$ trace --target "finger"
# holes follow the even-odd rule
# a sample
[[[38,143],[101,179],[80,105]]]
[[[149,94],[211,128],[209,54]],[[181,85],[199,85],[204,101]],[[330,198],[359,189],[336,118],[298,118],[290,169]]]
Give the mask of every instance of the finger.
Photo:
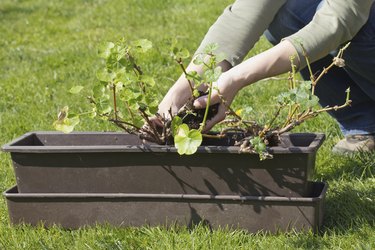
[[[151,117],[150,120],[152,124],[156,127],[162,127],[164,126],[162,121],[159,117],[155,116],[153,117]]]
[[[225,116],[225,113],[221,113],[221,112],[219,113],[211,119],[206,122],[206,125],[205,125],[203,130],[201,131],[204,133],[206,133],[210,131],[212,127],[216,126],[215,125],[223,120],[224,120]]]
[[[196,99],[193,104],[196,109],[201,109],[206,107],[208,102],[208,95],[204,95],[206,96],[202,96]],[[211,95],[210,105],[212,105],[220,102],[220,98],[218,92],[215,90],[214,90]]]

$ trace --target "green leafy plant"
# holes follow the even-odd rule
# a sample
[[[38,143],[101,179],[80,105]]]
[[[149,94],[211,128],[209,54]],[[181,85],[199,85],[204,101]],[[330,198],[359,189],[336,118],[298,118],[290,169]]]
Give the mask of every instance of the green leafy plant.
[[[152,76],[146,74],[140,66],[147,61],[148,52],[152,49],[152,43],[145,39],[135,41],[119,40],[120,41],[104,43],[99,47],[98,54],[104,61],[103,67],[99,69],[96,75],[98,82],[94,85],[88,98],[91,105],[91,110],[78,114],[69,111],[68,105],[62,109],[53,125],[56,129],[67,133],[71,132],[80,121],[80,117],[84,115],[93,118],[100,118],[111,122],[128,133],[138,134],[142,139],[159,144],[174,144],[179,154],[194,154],[202,142],[204,137],[221,138],[234,133],[241,135],[236,143],[240,148],[240,152],[253,152],[259,154],[261,160],[273,157],[267,152],[268,147],[279,144],[281,134],[285,133],[307,120],[316,116],[320,113],[332,110],[336,110],[349,106],[351,102],[349,97],[350,89],[347,90],[347,97],[343,105],[330,107],[316,108],[319,99],[315,94],[315,88],[318,82],[327,71],[334,66],[344,67],[342,56],[343,52],[348,45],[342,48],[331,64],[315,78],[311,69],[307,55],[305,55],[311,75],[310,81],[297,81],[295,66],[292,62],[292,68],[287,81],[289,87],[287,91],[279,94],[274,101],[276,111],[265,124],[259,124],[251,119],[245,119],[251,111],[251,107],[242,107],[236,111],[226,105],[226,100],[219,94],[221,101],[227,108],[227,118],[222,123],[222,129],[218,133],[203,134],[206,121],[211,118],[217,113],[219,104],[210,105],[214,83],[218,80],[223,71],[217,64],[223,60],[225,56],[215,53],[218,48],[218,44],[211,44],[206,47],[203,53],[195,56],[193,60],[194,64],[202,66],[203,70],[201,74],[195,71],[187,72],[184,65],[186,60],[190,59],[190,52],[179,45],[176,41],[172,42],[170,52],[172,59],[176,62],[188,81],[191,92],[191,96],[185,105],[175,114],[170,113],[170,117],[163,117],[157,113],[158,101],[156,97],[157,87]],[[207,107],[203,109],[195,109],[193,105],[194,100],[203,95],[207,95]],[[83,86],[74,86],[68,91],[73,94],[79,94],[83,90]],[[158,126],[152,121],[152,117],[157,117],[163,125]]]

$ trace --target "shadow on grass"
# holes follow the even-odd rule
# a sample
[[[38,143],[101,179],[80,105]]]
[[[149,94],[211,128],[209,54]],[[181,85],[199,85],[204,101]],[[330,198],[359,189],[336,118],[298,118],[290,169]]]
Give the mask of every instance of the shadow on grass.
[[[7,18],[12,17],[16,15],[28,15],[36,11],[38,9],[34,8],[27,8],[21,7],[18,5],[14,4],[14,5],[5,6],[1,11],[0,9],[0,14]]]
[[[361,228],[365,224],[369,225],[374,228],[375,224],[375,187],[373,186],[358,189],[351,184],[343,184],[338,187],[331,189],[325,203],[325,215],[323,232],[331,231],[331,230],[337,233],[342,232],[346,232],[349,230],[355,230]]]

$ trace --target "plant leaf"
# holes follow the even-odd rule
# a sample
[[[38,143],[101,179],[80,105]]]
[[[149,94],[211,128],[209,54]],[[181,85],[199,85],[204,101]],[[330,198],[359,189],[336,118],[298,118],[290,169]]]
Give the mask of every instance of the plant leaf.
[[[53,124],[54,128],[59,131],[61,131],[65,133],[69,133],[73,131],[75,126],[80,122],[79,116],[78,115],[70,116],[69,114],[69,110],[68,106],[66,106],[59,112],[58,117],[58,118]]]
[[[68,91],[72,94],[76,94],[80,93],[80,91],[85,87],[81,86],[75,86],[73,87]]]
[[[216,43],[211,43],[207,45],[206,46],[203,51],[204,51],[205,54],[213,54],[215,50],[217,50],[219,47],[220,46]]]
[[[252,145],[254,150],[260,155],[264,152],[266,151],[266,145],[263,141],[259,136],[257,136],[250,140],[251,145]]]
[[[197,72],[195,71],[191,71],[187,73],[186,78],[189,80],[196,82],[197,84],[201,83],[202,79],[201,75]]]
[[[216,82],[219,78],[222,72],[221,69],[221,67],[217,67],[214,69],[207,69],[204,73],[204,78],[206,82]]]
[[[202,135],[200,131],[195,129],[190,130],[188,126],[185,124],[181,124],[178,128],[176,136],[174,138],[175,146],[177,149],[179,154],[182,155],[184,154],[189,155],[195,153],[202,142]]]
[[[190,53],[189,50],[188,50],[184,48],[181,49],[175,54],[177,58],[186,59],[190,57]]]
[[[175,136],[177,134],[179,127],[182,123],[182,118],[178,116],[174,116],[172,120],[171,125],[172,135]]]
[[[98,70],[96,75],[98,79],[99,80],[103,82],[109,82],[113,81],[114,78],[115,80],[116,74],[117,73],[112,72],[108,72],[108,70],[104,68],[99,70]]]
[[[152,47],[152,42],[146,39],[139,39],[141,40],[137,40],[133,42],[133,44],[137,49],[139,52],[144,53],[151,49]]]
[[[204,59],[205,55],[203,54],[199,54],[194,58],[193,63],[196,65],[200,65],[204,63]]]
[[[319,101],[319,98],[315,95],[311,96],[311,99],[306,102],[307,107],[310,108],[314,107],[314,106],[318,105]]]
[[[98,49],[98,53],[99,57],[106,59],[110,57],[112,48],[116,47],[114,46],[116,45],[112,42],[106,42],[108,43],[104,43],[100,45]]]

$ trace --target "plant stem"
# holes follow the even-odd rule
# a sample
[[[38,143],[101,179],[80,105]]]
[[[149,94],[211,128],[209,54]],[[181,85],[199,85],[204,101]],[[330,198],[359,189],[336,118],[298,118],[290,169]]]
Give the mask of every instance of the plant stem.
[[[135,62],[135,60],[133,56],[128,53],[130,52],[127,52],[126,55],[128,60],[132,63],[133,69],[134,72],[137,77],[141,76],[142,74],[143,76],[143,72],[140,67],[141,66],[138,66]],[[147,92],[146,91],[146,90],[145,86],[143,82],[139,82],[140,87],[143,93]]]
[[[281,111],[284,106],[283,105],[279,105],[279,106],[274,116],[271,121],[270,121],[268,125],[265,125],[263,129],[259,134],[260,137],[262,137],[268,132],[275,121],[280,114]]]
[[[323,70],[315,80],[312,85],[312,95],[314,95],[314,93],[315,87],[318,82],[323,76],[324,75],[335,65],[333,61],[327,68],[323,68]]]
[[[120,124],[124,124],[130,126],[134,128],[135,128],[138,132],[141,128],[131,123],[127,122],[121,120],[109,119],[109,121],[113,122],[117,125]],[[124,128],[122,125],[121,128]],[[128,131],[127,128],[126,130]]]
[[[141,109],[137,109],[140,111],[141,115],[145,120],[151,129],[152,131],[152,133],[149,133],[156,141],[158,144],[162,144],[163,143],[161,139],[160,140],[160,136],[155,127],[153,123],[149,120],[148,116],[145,112],[145,111]],[[149,131],[145,130],[143,130],[147,132]]]
[[[118,120],[117,110],[117,106],[116,93],[116,87],[114,83],[112,83],[113,95],[114,110],[115,116],[115,120]]]
[[[185,76],[185,77],[187,80],[189,84],[190,89],[192,93],[194,92],[194,88],[192,82],[188,79],[186,77],[189,75],[186,71],[185,67],[184,66],[181,58],[175,61],[180,65],[180,67],[182,70]]]
[[[280,130],[276,130],[271,133],[273,134],[277,134],[279,135],[283,133],[287,132],[291,130],[298,125],[302,123],[308,119],[314,117],[320,113],[329,111],[334,110],[336,111],[351,105],[351,100],[348,100],[343,104],[339,106],[337,104],[336,106],[323,108],[319,110],[313,111],[306,113],[299,118],[290,123],[288,121],[288,124],[284,125]]]
[[[202,134],[202,137],[216,139],[220,139],[225,137],[225,134],[209,135],[211,134]]]
[[[204,129],[206,122],[208,114],[208,113],[210,106],[212,90],[212,82],[210,82],[209,85],[209,90],[207,100],[205,111],[202,123],[199,129],[201,132]]]
[[[283,127],[285,127],[292,119],[294,115],[299,107],[297,104],[292,111],[292,107],[290,106],[289,105],[290,109],[287,119],[284,124]]]
[[[221,101],[221,102],[225,107],[228,111],[230,115],[232,115],[238,119],[240,123],[241,122],[244,126],[245,125],[246,128],[250,128],[250,127],[247,123],[243,121],[243,118],[239,115],[228,105],[227,106],[227,102],[224,98],[220,93],[218,89],[217,92],[218,90],[218,95]]]

